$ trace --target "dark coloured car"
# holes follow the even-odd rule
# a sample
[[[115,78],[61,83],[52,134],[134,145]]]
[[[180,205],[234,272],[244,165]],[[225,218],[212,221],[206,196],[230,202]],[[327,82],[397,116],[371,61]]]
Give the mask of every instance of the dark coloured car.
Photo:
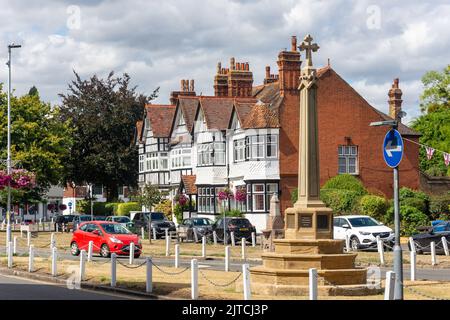
[[[437,220],[432,222],[432,226],[425,229],[428,229],[423,233],[417,234],[412,236],[413,239],[416,245],[416,251],[418,254],[429,253],[431,252],[431,242],[435,242],[436,254],[445,254],[443,245],[442,244],[442,237],[444,237],[448,243],[450,248],[450,221]],[[408,242],[409,249],[411,249],[410,245]]]
[[[54,222],[54,228],[55,232],[57,230],[61,231],[66,230],[68,233],[72,228],[73,230],[73,224],[74,218],[77,216],[73,215],[59,215],[55,217]]]
[[[191,241],[195,241],[196,239],[194,232],[198,233],[197,234],[197,241],[201,241],[203,236],[209,237],[212,235],[212,231],[213,221],[207,218],[189,218],[182,221],[182,222],[178,227],[178,237],[182,240]]]
[[[150,223],[151,231],[155,230],[157,238],[162,238],[165,234],[165,229],[167,229],[171,232],[175,232],[176,228],[174,222],[168,220],[164,213],[158,212],[136,212],[132,218],[132,223],[130,228],[135,234],[140,234],[142,226],[147,233],[148,231],[148,227]]]
[[[231,244],[231,232],[235,233],[234,234],[235,240],[237,242],[244,238],[248,241],[251,241],[252,233],[255,232],[256,234],[256,228],[251,224],[249,220],[245,218],[235,217],[228,217],[224,218],[219,218],[213,226],[213,231],[216,231],[217,236],[219,241],[224,242],[224,234],[226,234],[226,242]]]
[[[105,221],[107,220],[107,216],[94,216],[93,222],[94,221]]]

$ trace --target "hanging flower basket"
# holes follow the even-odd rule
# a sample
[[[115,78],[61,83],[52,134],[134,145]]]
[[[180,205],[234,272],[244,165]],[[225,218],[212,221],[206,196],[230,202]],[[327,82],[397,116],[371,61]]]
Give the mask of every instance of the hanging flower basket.
[[[182,194],[175,196],[175,201],[181,206],[185,206],[188,202],[189,200],[187,196],[183,194]]]
[[[227,188],[223,191],[220,191],[218,194],[218,199],[222,201],[234,198],[234,196],[232,192]]]
[[[241,188],[240,188],[236,190],[235,195],[235,197],[234,195],[236,201],[239,202],[243,202],[247,199],[246,198],[247,195],[245,190]]]
[[[62,211],[66,210],[67,209],[67,205],[63,204],[60,204],[59,206],[59,210]]]
[[[24,169],[13,169],[11,175],[8,175],[5,170],[0,171],[0,189],[3,189],[8,186],[8,183],[10,183],[11,187],[15,189],[33,188],[36,184],[35,177],[34,173],[28,171]]]
[[[48,204],[47,209],[51,211],[53,211],[55,208],[56,207],[55,204]]]

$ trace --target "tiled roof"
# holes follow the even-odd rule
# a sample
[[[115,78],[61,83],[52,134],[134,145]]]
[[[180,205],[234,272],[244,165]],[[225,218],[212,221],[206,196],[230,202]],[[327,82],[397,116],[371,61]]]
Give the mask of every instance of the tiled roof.
[[[252,128],[256,129],[261,128],[276,128],[280,127],[277,113],[269,108],[266,104],[262,103],[258,103],[253,106],[242,124],[242,128],[245,129]]]
[[[139,121],[137,121],[136,126],[136,141],[134,142],[140,142],[138,143],[142,142],[142,133],[143,121],[141,120]]]
[[[197,188],[195,184],[196,180],[196,175],[182,175],[181,178],[183,184],[187,195],[197,194]]]
[[[171,126],[175,112],[175,105],[155,105],[149,104],[145,106],[147,111],[147,116],[150,122],[150,125],[152,129],[154,137],[160,138],[169,137],[170,133]]]
[[[222,130],[227,129],[230,119],[232,111],[234,98],[228,97],[205,97],[203,96],[199,98],[201,108],[204,114],[205,118],[206,124],[209,130],[213,129]]]
[[[191,132],[193,127],[198,105],[198,98],[200,97],[192,96],[193,97],[187,96],[178,96],[179,106],[183,115],[186,125],[188,131]]]

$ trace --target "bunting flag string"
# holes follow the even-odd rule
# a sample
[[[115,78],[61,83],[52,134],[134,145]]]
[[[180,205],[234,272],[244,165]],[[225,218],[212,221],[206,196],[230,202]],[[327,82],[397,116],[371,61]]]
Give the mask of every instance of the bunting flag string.
[[[446,166],[449,166],[450,164],[450,153],[430,147],[412,140],[406,138],[402,138],[405,140],[418,145],[425,148],[428,161],[429,160],[431,160],[435,152],[435,151],[439,152],[443,154],[444,161]]]

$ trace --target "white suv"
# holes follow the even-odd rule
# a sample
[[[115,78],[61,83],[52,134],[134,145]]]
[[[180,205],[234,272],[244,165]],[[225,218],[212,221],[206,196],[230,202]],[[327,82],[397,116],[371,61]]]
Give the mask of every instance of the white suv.
[[[346,216],[340,216],[334,217],[334,239],[345,240],[347,234],[350,240],[350,245],[352,250],[371,248],[377,248],[376,238],[378,235],[383,242],[391,247],[394,245],[394,234],[393,230],[372,218],[368,216],[358,215],[348,215]]]

